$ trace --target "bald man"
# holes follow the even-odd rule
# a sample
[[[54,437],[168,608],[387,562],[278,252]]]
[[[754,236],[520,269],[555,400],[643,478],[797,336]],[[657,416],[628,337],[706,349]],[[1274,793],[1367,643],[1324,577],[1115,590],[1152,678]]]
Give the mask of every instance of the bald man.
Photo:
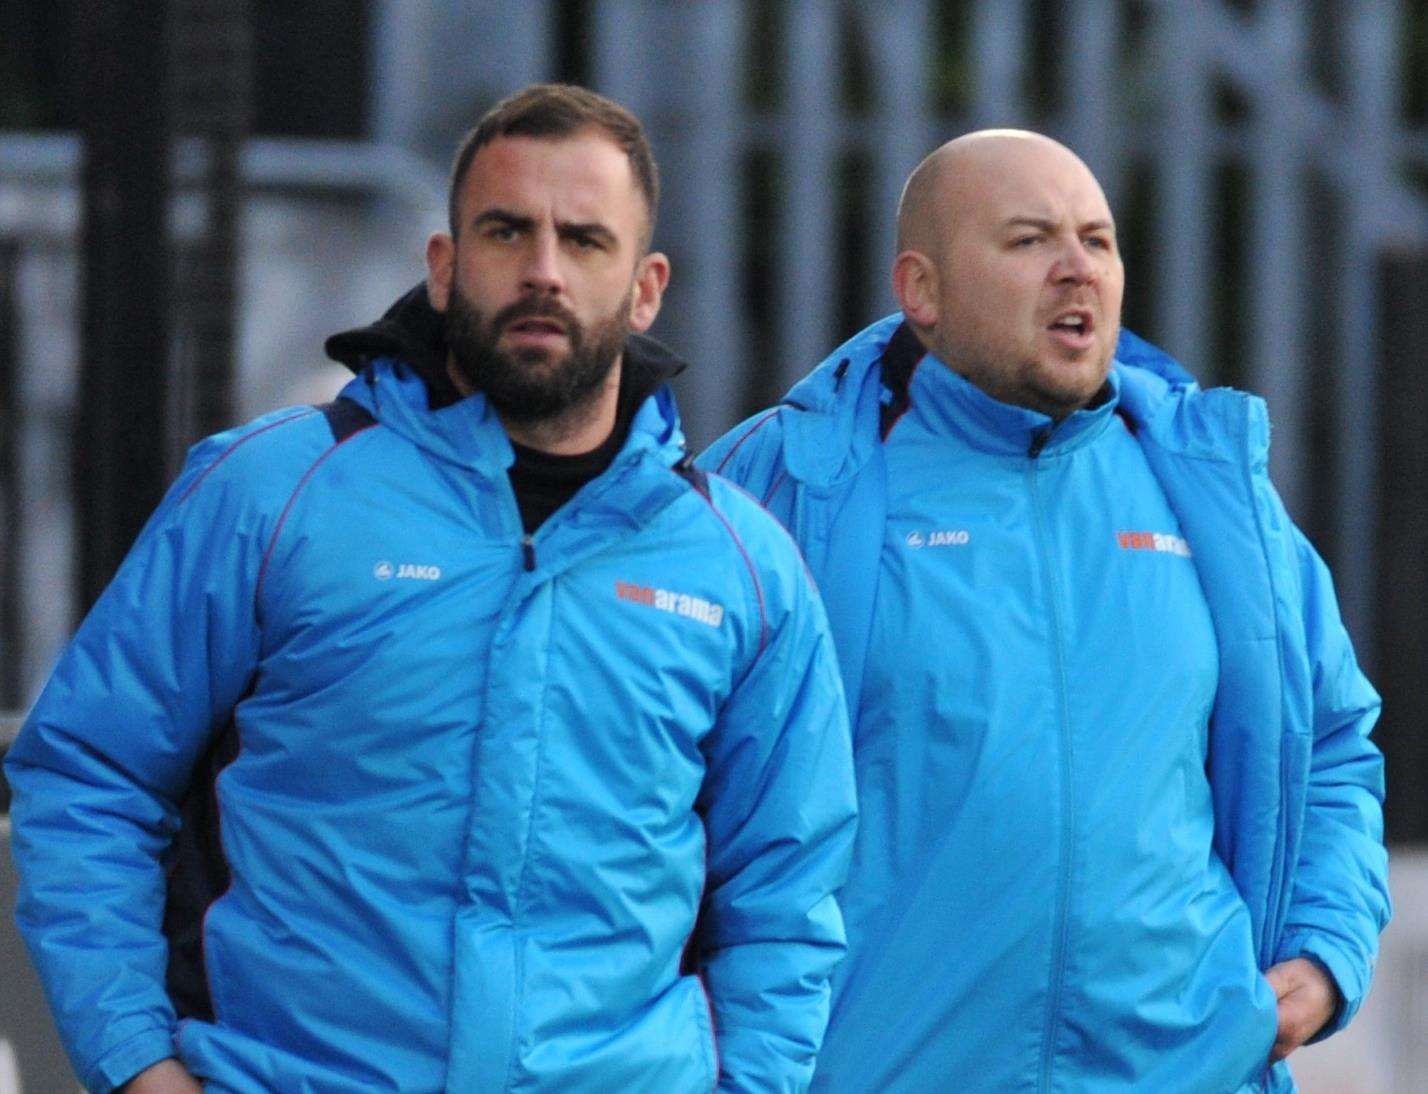
[[[1291,522],[1266,477],[1267,414],[1259,399],[1228,391],[1204,392],[1167,356],[1119,328],[1124,275],[1112,215],[1093,175],[1067,148],[1033,133],[988,130],[943,145],[912,173],[900,207],[893,283],[902,310],[853,337],[771,410],[739,426],[703,456],[704,465],[743,484],[793,530],[828,605],[853,723],[861,818],[852,871],[842,894],[850,950],[833,981],[832,1017],[813,1087],[831,1094],[968,1091],[1291,1091],[1286,1056],[1307,1040],[1341,1028],[1362,1003],[1388,907],[1381,831],[1382,759],[1368,738],[1380,701],[1357,667],[1323,563]]]

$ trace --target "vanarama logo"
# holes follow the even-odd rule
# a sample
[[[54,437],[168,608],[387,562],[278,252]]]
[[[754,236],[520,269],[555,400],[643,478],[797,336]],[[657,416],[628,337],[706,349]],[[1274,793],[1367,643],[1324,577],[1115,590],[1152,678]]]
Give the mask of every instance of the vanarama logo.
[[[1122,531],[1116,533],[1116,540],[1122,550],[1148,551],[1171,554],[1188,558],[1193,556],[1188,542],[1182,537],[1167,533]]]
[[[439,581],[442,576],[441,567],[434,565],[403,563],[396,565],[385,559],[374,565],[373,576],[382,581],[394,579],[406,580]]]
[[[615,581],[616,596],[622,599],[695,620],[712,627],[720,626],[724,616],[723,606],[698,597],[669,590],[620,581]]]

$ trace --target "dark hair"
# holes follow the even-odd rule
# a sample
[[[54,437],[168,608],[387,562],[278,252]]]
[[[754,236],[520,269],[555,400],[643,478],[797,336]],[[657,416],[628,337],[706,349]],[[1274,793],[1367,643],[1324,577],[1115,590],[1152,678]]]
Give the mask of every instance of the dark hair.
[[[634,179],[648,210],[646,241],[652,236],[659,195],[659,173],[644,129],[635,116],[612,100],[582,87],[565,84],[537,84],[505,98],[488,111],[463,138],[455,155],[450,180],[448,216],[453,237],[458,233],[458,195],[476,151],[500,137],[564,138],[592,128],[606,134],[628,157]]]

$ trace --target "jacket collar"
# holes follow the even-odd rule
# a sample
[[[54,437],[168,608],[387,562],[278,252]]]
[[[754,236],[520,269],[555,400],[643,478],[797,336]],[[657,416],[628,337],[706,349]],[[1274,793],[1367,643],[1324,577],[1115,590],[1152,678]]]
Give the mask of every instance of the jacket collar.
[[[799,412],[784,414],[785,463],[791,477],[811,487],[827,487],[850,479],[880,449],[879,424],[883,395],[882,362],[905,320],[900,311],[875,322],[838,347],[790,391],[784,402]],[[1111,374],[1117,387],[1117,407],[1135,431],[1149,431],[1164,448],[1224,459],[1226,432],[1243,439],[1250,466],[1262,466],[1267,457],[1268,429],[1262,401],[1223,388],[1202,393],[1191,375],[1168,354],[1131,332],[1122,329]]]
[[[422,281],[397,299],[376,322],[330,335],[323,346],[327,355],[359,375],[370,362],[385,357],[397,359],[426,386],[429,407],[439,410],[463,399],[447,373],[447,353],[444,317],[431,306],[426,286]],[[687,364],[656,339],[634,333],[626,340],[623,384],[635,389],[640,400],[683,371]]]
[[[428,403],[428,385],[408,363],[392,357],[381,357],[371,362],[339,394],[362,405],[379,421],[437,458],[490,477],[505,475],[515,455],[505,430],[483,393],[476,393],[435,409]],[[639,453],[652,452],[671,465],[678,461],[685,445],[673,397],[667,385],[661,385],[636,411],[616,465]]]
[[[1168,354],[1130,332],[1122,331],[1114,370],[1120,378],[1121,407],[1130,426],[1147,441],[1170,453],[1219,462],[1230,460],[1243,463],[1252,473],[1266,472],[1268,464],[1269,424],[1267,408],[1261,398],[1228,388],[1201,389],[1191,376]]]
[[[881,442],[878,430],[882,389],[880,365],[887,348],[904,321],[901,312],[873,324],[838,347],[790,391],[784,402],[806,413],[784,414],[785,460],[790,476],[811,486],[828,486],[851,478],[877,452]]]
[[[431,306],[424,281],[398,298],[375,323],[331,335],[325,342],[326,353],[358,375],[340,394],[364,406],[379,420],[436,457],[490,477],[503,475],[515,459],[507,434],[483,395],[462,396],[448,376],[444,317]],[[632,453],[655,451],[671,465],[679,459],[685,443],[668,381],[684,369],[686,364],[659,341],[632,334],[625,345],[621,390],[636,402],[629,432],[616,464]]]
[[[1119,379],[1114,373],[1108,376],[1101,400],[1093,407],[1079,410],[1059,421],[1043,413],[995,399],[943,363],[939,358],[928,354],[911,376],[909,387],[912,410],[939,435],[953,438],[981,453],[1024,458],[1034,453],[1045,457],[1066,453],[1094,439],[1106,427],[1118,403]]]

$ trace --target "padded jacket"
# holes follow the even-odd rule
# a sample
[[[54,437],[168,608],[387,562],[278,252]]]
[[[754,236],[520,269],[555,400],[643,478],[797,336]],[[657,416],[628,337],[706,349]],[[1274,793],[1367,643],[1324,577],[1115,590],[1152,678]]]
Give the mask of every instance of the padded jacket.
[[[1369,737],[1380,701],[1356,665],[1326,567],[1287,515],[1267,476],[1268,421],[1262,400],[1230,390],[1202,391],[1162,352],[1126,332],[1113,365],[1117,409],[1188,543],[1213,628],[1219,670],[1209,716],[1207,773],[1214,846],[1248,912],[1252,951],[1260,970],[1292,956],[1311,956],[1332,974],[1342,1002],[1325,1034],[1343,1026],[1364,999],[1389,906],[1382,832],[1382,759]],[[766,504],[792,531],[823,593],[842,667],[852,717],[862,814],[910,816],[908,802],[882,801],[887,794],[946,793],[887,777],[859,722],[888,510],[883,430],[905,407],[905,381],[923,351],[898,314],[878,322],[840,347],[777,406],[736,427],[700,458],[701,465],[733,478]],[[914,1050],[921,1037],[969,1037],[978,1029],[976,1007],[938,1033],[910,992],[898,993],[882,983],[874,1001],[846,998],[868,984],[842,973],[859,962],[859,938],[850,934],[851,955],[838,973],[826,1054],[842,1061],[830,1090],[863,1090],[837,1082],[860,1073],[878,1075],[897,1045],[909,1045],[896,1090],[944,1090],[953,1078],[929,1069],[932,1055]],[[843,901],[848,908],[877,899],[895,904],[906,898],[905,884],[886,865],[893,854],[913,863],[937,850],[929,845],[857,853]],[[938,953],[969,930],[966,922],[938,922],[935,913],[898,920],[909,953]],[[1032,589],[985,588],[987,611],[1034,612]],[[1039,1082],[1096,1090],[1090,1070],[1078,1074],[1073,1048]],[[876,1030],[840,1028],[840,1017],[872,1005],[882,1017]],[[912,674],[921,659],[947,656],[944,642],[931,641],[903,652]],[[1259,1087],[1284,1090],[1293,1084],[1285,1064],[1250,1079]],[[1008,672],[1045,652],[1004,650]],[[996,934],[997,908],[978,929]],[[926,973],[908,957],[910,984]],[[927,718],[926,710],[907,710],[910,723]],[[1005,825],[1027,827],[1027,817],[1012,815]],[[1071,576],[1072,592],[1095,585]],[[894,947],[885,935],[875,939],[881,953]],[[1160,1015],[1170,1028],[1187,1016]],[[1047,1029],[1053,1036],[1061,1017],[1052,1013]]]
[[[668,388],[644,400],[615,462],[529,537],[524,535],[507,475],[513,451],[482,395],[434,409],[426,383],[399,359],[373,361],[330,407],[288,409],[201,443],[61,660],[7,759],[21,888],[17,915],[75,1066],[89,1090],[107,1090],[170,1054],[219,1091],[419,1091],[804,1090],[827,1018],[829,976],[845,944],[834,892],[844,880],[856,817],[844,699],[822,607],[786,531],[729,483],[689,466]]]

